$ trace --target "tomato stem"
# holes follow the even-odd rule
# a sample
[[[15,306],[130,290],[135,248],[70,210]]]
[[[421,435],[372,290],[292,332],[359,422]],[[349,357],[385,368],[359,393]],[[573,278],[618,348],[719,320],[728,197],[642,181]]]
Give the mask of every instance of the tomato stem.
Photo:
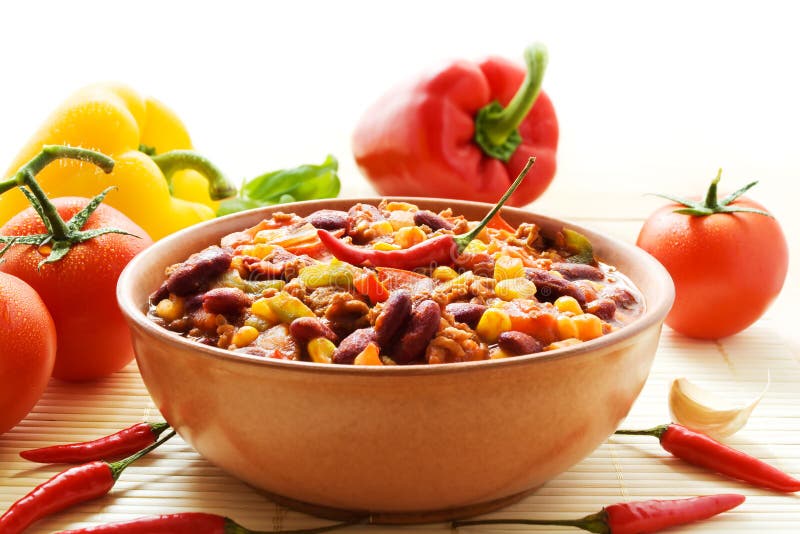
[[[45,145],[39,153],[19,169],[13,177],[0,183],[0,194],[16,187],[26,196],[34,209],[42,220],[46,229],[46,233],[20,236],[0,236],[0,243],[8,244],[0,252],[0,258],[13,244],[40,246],[47,244],[51,246],[51,252],[38,266],[56,262],[66,255],[72,246],[107,233],[131,234],[115,228],[106,228],[83,231],[83,227],[91,214],[95,211],[112,187],[106,189],[99,194],[69,220],[65,222],[54,205],[34,177],[51,163],[60,159],[71,159],[88,162],[97,166],[108,175],[114,168],[114,160],[100,152],[74,147],[58,145]]]
[[[731,206],[729,205],[736,200],[758,183],[757,181],[751,182],[728,196],[722,200],[718,200],[718,184],[721,178],[722,170],[720,167],[715,178],[711,183],[706,194],[705,199],[701,202],[665,194],[654,194],[656,196],[670,200],[683,206],[673,212],[693,216],[701,217],[719,213],[735,213],[740,212],[749,213],[753,213],[773,218],[773,216],[767,212],[762,210],[739,205]]]

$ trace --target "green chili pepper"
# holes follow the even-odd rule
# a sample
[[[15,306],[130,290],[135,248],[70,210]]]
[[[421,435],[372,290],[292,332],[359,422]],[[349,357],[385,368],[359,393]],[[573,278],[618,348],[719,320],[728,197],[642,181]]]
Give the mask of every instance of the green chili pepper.
[[[281,322],[289,324],[294,320],[301,317],[316,317],[313,311],[309,308],[300,300],[284,292],[279,293],[266,299],[267,304],[270,309]]]

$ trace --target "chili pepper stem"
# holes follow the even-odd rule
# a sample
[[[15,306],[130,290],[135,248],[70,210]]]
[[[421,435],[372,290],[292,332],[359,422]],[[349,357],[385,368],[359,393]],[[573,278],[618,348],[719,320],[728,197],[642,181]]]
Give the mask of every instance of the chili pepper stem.
[[[460,255],[468,245],[472,241],[477,237],[484,228],[499,211],[521,183],[535,162],[535,157],[531,156],[515,180],[501,198],[492,208],[476,227],[471,230],[467,233],[454,238],[457,246],[457,251]]]
[[[171,194],[173,190],[172,178],[175,172],[188,169],[195,170],[204,176],[208,183],[208,190],[211,200],[221,200],[235,195],[238,191],[228,180],[219,168],[214,165],[211,161],[196,152],[189,150],[173,150],[162,154],[150,155],[152,159],[161,170],[165,177]]]
[[[475,120],[475,141],[484,151],[488,155],[507,162],[522,140],[517,129],[532,108],[540,92],[543,78],[548,59],[547,50],[543,44],[535,43],[525,50],[524,54],[527,70],[526,76],[516,94],[505,108],[495,101],[479,110]]]
[[[651,436],[656,438],[660,440],[662,436],[667,430],[670,425],[660,425],[649,429],[639,430],[618,429],[614,434],[623,435],[642,435]]]
[[[464,526],[492,525],[507,524],[538,525],[565,526],[575,527],[596,534],[612,534],[607,522],[607,514],[603,511],[575,520],[555,520],[521,519],[517,520],[511,519],[464,520],[452,521],[452,527],[456,528]]]
[[[281,532],[284,534],[320,534],[350,526],[369,522],[369,517],[365,517],[357,520],[347,521],[337,523],[320,527],[290,530],[285,530]],[[267,534],[267,531],[254,531],[247,528],[226,517],[224,524],[224,534]]]
[[[170,439],[174,436],[176,432],[172,430],[162,438],[152,444],[124,459],[114,462],[108,464],[111,470],[112,478],[116,481],[124,469],[132,463]]]

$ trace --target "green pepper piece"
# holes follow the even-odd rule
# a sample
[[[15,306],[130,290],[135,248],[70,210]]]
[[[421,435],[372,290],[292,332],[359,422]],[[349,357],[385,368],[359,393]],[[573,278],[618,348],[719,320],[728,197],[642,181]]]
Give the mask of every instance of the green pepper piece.
[[[352,289],[354,282],[354,278],[353,267],[346,263],[335,260],[328,264],[323,263],[307,266],[300,272],[299,277],[306,286],[312,288],[316,288],[326,286],[333,286],[345,289]]]
[[[562,232],[564,236],[566,248],[574,254],[566,258],[566,262],[577,263],[596,265],[597,262],[594,256],[592,243],[585,236],[573,230],[564,228]]]

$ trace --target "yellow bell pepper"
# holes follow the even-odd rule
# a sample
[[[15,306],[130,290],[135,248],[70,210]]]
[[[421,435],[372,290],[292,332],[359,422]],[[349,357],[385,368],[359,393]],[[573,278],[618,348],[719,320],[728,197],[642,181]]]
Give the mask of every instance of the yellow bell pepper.
[[[106,174],[90,163],[66,159],[43,170],[36,178],[49,198],[68,196],[93,197],[109,186],[116,186],[118,190],[110,193],[104,202],[123,212],[146,231],[154,240],[185,227],[215,217],[218,200],[234,195],[237,191],[208,160],[193,152],[189,135],[176,115],[161,103],[150,98],[144,98],[122,85],[98,84],[79,90],[55,111],[17,156],[4,176],[9,176],[49,144],[68,145],[97,150],[112,157],[116,163],[112,173]],[[19,190],[11,190],[0,196],[0,226],[31,204]]]

